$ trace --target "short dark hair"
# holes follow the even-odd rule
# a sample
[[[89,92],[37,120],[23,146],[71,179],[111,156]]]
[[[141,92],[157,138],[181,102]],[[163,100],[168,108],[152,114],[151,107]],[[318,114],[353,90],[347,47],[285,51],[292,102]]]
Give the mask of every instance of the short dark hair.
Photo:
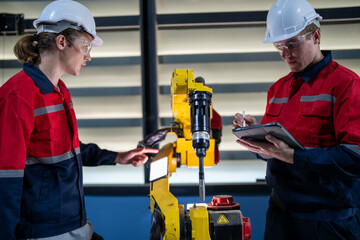
[[[319,29],[321,28],[317,26],[317,25],[313,23],[308,25],[307,25],[304,30],[303,30],[301,34],[305,34],[311,32],[313,33],[314,32],[318,29]],[[308,40],[310,37],[310,35],[308,35],[307,38]]]

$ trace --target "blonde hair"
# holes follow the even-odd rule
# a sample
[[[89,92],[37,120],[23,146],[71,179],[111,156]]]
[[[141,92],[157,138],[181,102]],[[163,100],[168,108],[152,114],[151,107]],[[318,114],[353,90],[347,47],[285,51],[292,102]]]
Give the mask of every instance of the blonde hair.
[[[43,32],[37,35],[37,34],[25,36],[19,39],[15,45],[13,51],[19,62],[23,64],[31,62],[35,64],[39,63],[41,59],[40,58],[40,54],[51,49],[55,42],[56,37],[59,35],[64,35],[68,42],[71,47],[71,43],[79,36],[81,32],[70,28],[69,28],[59,33],[51,33]]]

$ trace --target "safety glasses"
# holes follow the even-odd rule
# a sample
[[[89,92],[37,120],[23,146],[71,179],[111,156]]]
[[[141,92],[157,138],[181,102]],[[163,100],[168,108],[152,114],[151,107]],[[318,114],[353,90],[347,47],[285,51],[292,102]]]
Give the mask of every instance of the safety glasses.
[[[79,49],[81,53],[82,53],[86,56],[87,54],[88,56],[92,48],[92,46],[91,42],[90,42],[86,40],[81,39],[77,39],[74,41],[74,45],[75,45],[77,49]]]
[[[273,43],[275,47],[279,52],[283,52],[285,50],[290,50],[290,51],[300,46],[305,43],[304,42],[303,39],[307,36],[313,33],[314,32],[308,32],[308,33],[301,35],[295,37],[294,40],[296,39],[296,41],[291,41],[284,44],[280,44],[275,42],[276,43]]]

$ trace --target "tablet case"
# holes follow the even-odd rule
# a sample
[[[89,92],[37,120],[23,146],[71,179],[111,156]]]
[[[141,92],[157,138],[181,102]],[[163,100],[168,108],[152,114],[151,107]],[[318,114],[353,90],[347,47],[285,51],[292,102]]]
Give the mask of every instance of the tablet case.
[[[260,141],[267,141],[265,137],[267,133],[283,141],[289,145],[291,147],[295,149],[300,149],[304,150],[305,148],[278,122],[272,122],[270,123],[269,123],[238,128],[233,129],[233,134],[237,136],[239,138],[248,138]]]

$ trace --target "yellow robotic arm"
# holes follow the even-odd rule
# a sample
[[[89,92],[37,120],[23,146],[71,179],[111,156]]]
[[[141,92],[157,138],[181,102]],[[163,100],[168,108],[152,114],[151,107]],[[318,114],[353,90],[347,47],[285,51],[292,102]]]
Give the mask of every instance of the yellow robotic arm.
[[[176,122],[182,126],[184,137],[178,137],[175,146],[177,153],[180,153],[180,164],[189,166],[187,167],[199,166],[199,192],[201,201],[205,201],[204,166],[214,166],[214,160],[215,140],[210,138],[211,130],[210,121],[212,117],[212,104],[211,100],[212,96],[212,89],[204,85],[204,81],[201,77],[194,79],[193,69],[175,69],[172,75],[171,82],[171,105],[173,114]]]
[[[212,89],[204,85],[204,80],[200,78],[194,79],[193,69],[175,69],[172,75],[171,82],[171,106],[174,117],[174,125],[172,129],[168,134],[175,134],[177,138],[176,142],[171,143],[162,147],[156,157],[152,159],[152,163],[163,159],[167,159],[167,175],[150,183],[150,209],[152,213],[152,234],[151,239],[155,239],[160,231],[164,239],[168,240],[172,239],[177,240],[180,236],[186,234],[180,230],[185,227],[180,225],[180,220],[185,218],[185,211],[183,205],[178,205],[178,201],[169,191],[169,178],[172,173],[176,171],[177,166],[186,165],[189,167],[195,167],[199,166],[199,190],[201,200],[205,201],[204,170],[204,166],[214,166],[215,140],[211,138],[211,129],[210,122],[212,115],[212,105],[211,101],[212,93]],[[191,225],[192,232],[185,233],[194,239],[201,240],[210,240],[209,229],[208,214],[204,206],[199,206],[191,209],[188,215],[191,214]]]
[[[175,121],[179,121],[183,126],[184,136],[187,140],[191,140],[191,117],[189,101],[189,94],[195,91],[202,92],[206,92],[210,94],[210,104],[209,109],[210,111],[209,120],[211,119],[212,115],[211,111],[212,107],[211,101],[212,89],[204,85],[204,81],[195,80],[194,78],[193,69],[175,69],[172,75],[171,82],[171,106],[173,114]],[[201,77],[196,79],[202,79]]]
[[[169,191],[169,178],[179,165],[185,165],[192,167],[199,167],[199,192],[201,201],[205,200],[204,166],[214,166],[215,158],[215,140],[211,134],[210,121],[212,117],[212,89],[204,85],[203,78],[195,78],[192,69],[174,69],[171,80],[171,105],[174,118],[174,125],[170,128],[159,130],[154,135],[149,137],[150,141],[144,140],[139,146],[149,146],[148,142],[155,142],[159,139],[163,140],[166,134],[175,134],[177,138],[175,142],[163,146],[155,157],[151,160],[150,177],[156,165],[166,164],[161,168],[166,170],[158,177],[150,180],[150,209],[152,213],[150,240],[160,240],[160,234],[163,240],[198,240],[223,239],[250,240],[250,234],[245,239],[245,221],[249,227],[250,222],[243,218],[240,211],[240,207],[227,200],[224,205],[221,199],[229,199],[229,197],[218,197],[219,201],[209,206],[196,204],[188,210],[184,209],[184,205],[179,205],[177,200]]]

